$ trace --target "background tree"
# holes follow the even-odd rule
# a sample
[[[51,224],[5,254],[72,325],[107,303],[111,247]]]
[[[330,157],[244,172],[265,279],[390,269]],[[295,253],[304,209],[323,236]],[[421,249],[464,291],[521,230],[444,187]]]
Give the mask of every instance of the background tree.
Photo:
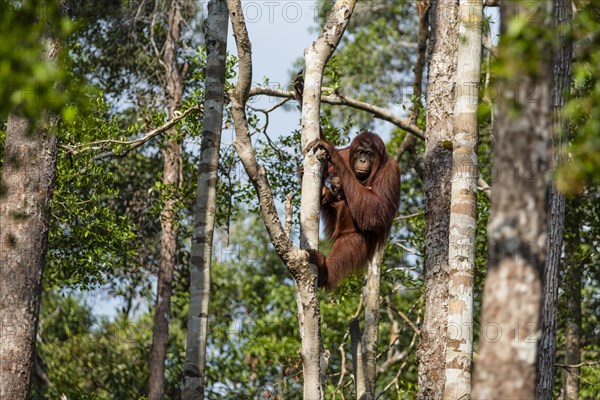
[[[169,327],[170,309],[174,273],[177,262],[178,191],[181,186],[182,167],[181,162],[182,140],[174,126],[165,133],[165,144],[162,149],[163,165],[162,187],[164,199],[160,215],[161,226],[160,249],[160,257],[152,344],[149,363],[150,370],[148,400],[159,400],[163,398],[165,353],[167,348]],[[184,78],[188,67],[182,65],[178,59],[178,54],[182,35],[181,30],[184,25],[184,18],[182,14],[183,3],[178,0],[171,0],[167,6],[164,43],[160,51],[153,42],[158,63],[164,68],[163,84],[165,88],[164,96],[167,110],[166,117],[171,119],[181,106],[183,91]],[[156,27],[153,21],[150,26],[151,33]]]
[[[184,370],[184,383],[183,399],[204,398],[205,390],[205,374],[210,294],[212,254],[217,205],[217,178],[225,96],[226,64],[226,52],[228,20],[227,3],[223,0],[209,2],[208,15],[204,30],[207,55],[206,90],[200,159],[194,218],[194,231],[191,246],[190,285],[190,305],[188,319],[188,331],[186,353],[186,366]]]
[[[546,213],[549,170],[548,150],[551,130],[550,98],[551,88],[551,53],[550,16],[544,3],[536,3],[536,26],[524,24],[525,16],[522,9],[503,2],[501,6],[502,21],[499,59],[503,70],[497,70],[497,83],[501,88],[514,87],[516,94],[508,96],[506,92],[498,97],[495,125],[494,164],[500,173],[492,188],[492,203],[488,232],[490,244],[489,267],[484,290],[481,323],[483,333],[480,337],[480,349],[474,375],[472,398],[498,397],[503,398],[534,398],[536,356],[538,343],[542,288],[541,275],[546,255]],[[535,89],[535,99],[528,98],[531,88]],[[494,337],[489,331],[490,326],[497,329]]]
[[[564,194],[560,193],[551,181],[548,209],[548,255],[544,266],[543,283],[543,298],[541,318],[542,335],[538,352],[536,393],[536,397],[540,399],[551,399],[555,368],[556,352],[556,324],[559,268],[563,249],[563,235],[566,199]],[[569,31],[571,27],[572,11],[572,1],[554,1],[554,25],[558,33],[553,63],[553,77],[552,98],[554,110],[553,119],[552,154],[552,170],[554,171],[564,162],[568,133],[568,123],[564,118],[564,107],[571,85],[572,45]]]
[[[0,181],[0,252],[0,336],[0,356],[2,360],[0,371],[0,397],[19,399],[27,398],[30,386],[34,360],[34,346],[38,319],[41,285],[47,250],[50,208],[54,188],[57,146],[56,128],[59,120],[57,113],[65,104],[60,95],[54,105],[49,98],[32,99],[25,99],[17,104],[6,106],[4,99],[1,109],[5,112],[9,109],[3,152],[4,161]],[[62,18],[66,10],[66,6],[61,10],[51,5],[46,7],[35,2],[27,2],[19,6],[3,1],[0,5],[3,11],[3,29],[8,28],[6,39],[17,43],[13,35],[26,34],[18,39],[19,45],[7,54],[8,71],[16,68],[25,57],[33,57],[42,60],[29,67],[38,68],[39,73],[49,75],[50,81],[41,87],[43,95],[56,94],[59,88],[55,87],[64,76],[58,60],[63,37],[60,27],[61,20],[68,27],[68,22]],[[11,94],[18,98],[21,91],[28,89],[25,85]],[[24,84],[16,73],[16,83]]]

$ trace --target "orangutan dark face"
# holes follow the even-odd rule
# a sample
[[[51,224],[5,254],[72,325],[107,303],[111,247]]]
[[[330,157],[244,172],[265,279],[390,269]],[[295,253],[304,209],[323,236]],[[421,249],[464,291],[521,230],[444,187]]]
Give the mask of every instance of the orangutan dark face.
[[[374,152],[372,148],[365,143],[361,143],[352,154],[352,166],[355,173],[359,180],[366,179],[370,175],[374,160]]]

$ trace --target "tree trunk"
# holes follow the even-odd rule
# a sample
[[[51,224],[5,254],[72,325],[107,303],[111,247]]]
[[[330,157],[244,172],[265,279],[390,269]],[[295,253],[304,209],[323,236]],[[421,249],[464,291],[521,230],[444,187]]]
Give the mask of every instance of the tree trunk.
[[[370,261],[369,261],[366,284],[363,289],[363,293],[365,305],[365,326],[362,338],[362,349],[364,356],[363,360],[364,364],[364,374],[366,393],[364,400],[368,400],[375,399],[376,395],[377,365],[377,349],[379,330],[380,291],[381,265],[386,245],[382,245],[375,253]]]
[[[565,346],[564,365],[578,365],[581,361],[581,335],[582,313],[581,307],[582,295],[583,262],[576,255],[576,250],[579,245],[580,239],[578,234],[579,224],[576,224],[575,233],[575,237],[569,240],[565,248],[565,259],[567,264],[565,278],[563,284],[567,307],[565,334]],[[564,371],[562,394],[562,400],[577,400],[579,396],[580,367],[566,367]],[[578,207],[576,200],[569,208]]]
[[[349,325],[349,331],[351,342],[351,350],[353,365],[353,372],[355,384],[356,396],[356,400],[367,400],[367,392],[365,378],[364,364],[363,351],[360,328],[358,319],[354,318]]]
[[[172,127],[167,133],[168,142],[163,149],[163,183],[166,193],[163,193],[165,199],[160,218],[161,222],[160,249],[161,257],[159,265],[157,288],[157,296],[154,317],[152,343],[149,364],[149,400],[162,400],[164,395],[164,366],[168,340],[168,336],[173,276],[177,261],[177,205],[176,194],[180,183],[180,175],[181,167],[180,162],[181,146],[176,137],[176,128]],[[163,59],[165,72],[169,117],[173,116],[181,101],[182,92],[183,76],[177,65],[177,53],[179,45],[181,16],[181,5],[179,0],[172,0],[168,12],[168,30]]]
[[[542,335],[539,348],[537,368],[536,398],[540,400],[551,400],[554,380],[556,353],[556,325],[559,269],[562,253],[565,207],[566,201],[565,196],[558,191],[555,186],[551,184],[549,200],[548,217],[548,254],[544,268],[543,285],[543,300],[541,317]],[[554,0],[554,21],[556,30],[560,33],[557,42],[556,52],[553,63],[553,86],[552,95],[554,107],[554,125],[552,165],[554,171],[563,161],[566,153],[568,122],[564,117],[563,109],[571,83],[572,45],[571,38],[562,31],[566,26],[570,26],[572,15],[572,4],[570,0]]]
[[[445,376],[445,354],[447,323],[448,279],[448,242],[450,207],[452,147],[452,121],[454,98],[454,84],[457,59],[458,25],[458,7],[457,0],[440,0],[432,2],[429,12],[431,30],[428,67],[426,147],[424,158],[424,184],[426,200],[426,228],[424,278],[425,282],[425,312],[417,355],[419,361],[418,372],[418,399],[439,399],[443,397]]]
[[[460,37],[457,51],[460,62],[457,67],[454,111],[451,207],[449,238],[449,264],[448,311],[444,399],[469,399],[471,391],[471,373],[473,338],[472,330],[473,320],[473,281],[475,261],[476,206],[477,194],[477,154],[478,132],[477,110],[478,102],[481,58],[483,5],[481,0],[460,0]]]
[[[534,2],[526,9],[504,1],[501,5],[502,22],[499,61],[506,72],[498,76],[499,94],[494,127],[495,136],[494,165],[498,173],[492,189],[490,218],[488,226],[489,246],[489,269],[485,284],[482,309],[480,349],[474,375],[472,397],[476,399],[498,398],[527,399],[535,398],[537,342],[541,334],[540,319],[542,288],[542,271],[546,256],[546,228],[549,169],[548,151],[551,134],[551,92],[552,42],[542,35],[515,35],[514,30],[530,15],[536,15],[536,29],[540,29],[546,36],[551,28],[551,15],[545,8],[548,2]]]
[[[208,5],[208,15],[204,28],[205,40],[207,52],[206,88],[202,137],[194,219],[194,230],[191,249],[190,284],[190,308],[188,318],[188,328],[186,358],[184,370],[184,385],[182,398],[185,400],[204,399],[205,373],[211,275],[211,259],[216,210],[216,201],[217,175],[223,113],[226,72],[226,53],[228,22],[228,12],[225,0],[211,0]]]
[[[10,114],[8,118],[0,197],[0,308],[0,399],[28,399],[34,353],[42,276],[46,258],[51,198],[54,191],[56,158],[56,137],[52,131],[57,119],[51,117],[46,126],[30,130],[30,122],[25,118],[16,114]]]
[[[57,116],[42,117],[33,127],[33,122],[15,112],[8,115],[2,173],[0,184],[0,399],[20,400],[28,398],[34,361],[35,345],[43,271],[46,259],[51,201],[54,189],[57,149],[57,141],[54,130],[58,121]],[[55,60],[59,50],[58,43],[51,38],[44,56],[47,61]]]
[[[302,103],[301,130],[302,128],[301,144],[304,151],[307,144],[319,138],[321,90],[324,68],[341,39],[357,0],[336,0],[320,35],[305,51],[305,79]],[[324,392],[326,364],[326,355],[322,350],[322,340],[320,326],[320,311],[316,285],[317,273],[314,264],[311,268],[311,276],[302,276],[300,280],[296,275],[296,294],[298,314],[302,343],[301,351],[303,366],[304,388],[304,399],[318,400],[324,398]],[[319,214],[323,165],[323,160],[317,160],[316,154],[306,154],[304,161],[304,172],[302,182],[302,189],[300,219],[300,249],[317,249],[319,240]]]

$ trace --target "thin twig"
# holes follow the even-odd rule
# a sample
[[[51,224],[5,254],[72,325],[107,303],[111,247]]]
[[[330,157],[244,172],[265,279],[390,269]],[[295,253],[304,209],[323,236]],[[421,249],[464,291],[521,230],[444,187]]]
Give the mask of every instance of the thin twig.
[[[569,368],[579,368],[585,366],[590,366],[599,365],[600,361],[585,361],[578,364],[563,364],[557,363],[556,366],[559,367],[568,369]]]
[[[424,212],[419,212],[411,214],[408,215],[404,215],[396,217],[397,220],[408,219],[414,218],[415,217],[420,216],[424,214]]]
[[[407,247],[398,242],[394,242],[394,246],[395,245],[399,247],[409,253],[415,255],[419,255],[420,257],[420,254],[414,250]]]

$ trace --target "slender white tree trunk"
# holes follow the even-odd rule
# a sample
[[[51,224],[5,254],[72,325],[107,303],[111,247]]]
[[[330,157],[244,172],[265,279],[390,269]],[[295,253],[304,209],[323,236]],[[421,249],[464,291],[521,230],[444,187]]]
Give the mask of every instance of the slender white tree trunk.
[[[459,62],[457,66],[454,107],[452,184],[449,241],[449,266],[448,307],[445,384],[444,399],[470,399],[471,383],[473,304],[473,279],[475,260],[476,206],[477,188],[477,157],[478,127],[477,114],[481,60],[483,7],[482,0],[460,0],[459,40],[457,49]]]
[[[362,345],[364,368],[364,373],[366,392],[365,400],[375,399],[376,391],[377,369],[377,348],[379,333],[380,291],[381,265],[383,258],[385,247],[384,243],[375,253],[369,263],[367,273],[367,280],[363,289],[363,293],[365,305],[365,326],[362,338]]]
[[[213,239],[216,211],[216,202],[217,176],[222,125],[226,74],[226,53],[228,22],[228,13],[226,0],[211,0],[208,5],[208,15],[204,28],[205,41],[207,54],[206,79],[206,89],[204,103],[204,114],[195,207],[194,212],[194,229],[191,248],[190,285],[190,307],[188,317],[188,329],[182,400],[204,399],[207,338],[208,333],[212,252]]]

